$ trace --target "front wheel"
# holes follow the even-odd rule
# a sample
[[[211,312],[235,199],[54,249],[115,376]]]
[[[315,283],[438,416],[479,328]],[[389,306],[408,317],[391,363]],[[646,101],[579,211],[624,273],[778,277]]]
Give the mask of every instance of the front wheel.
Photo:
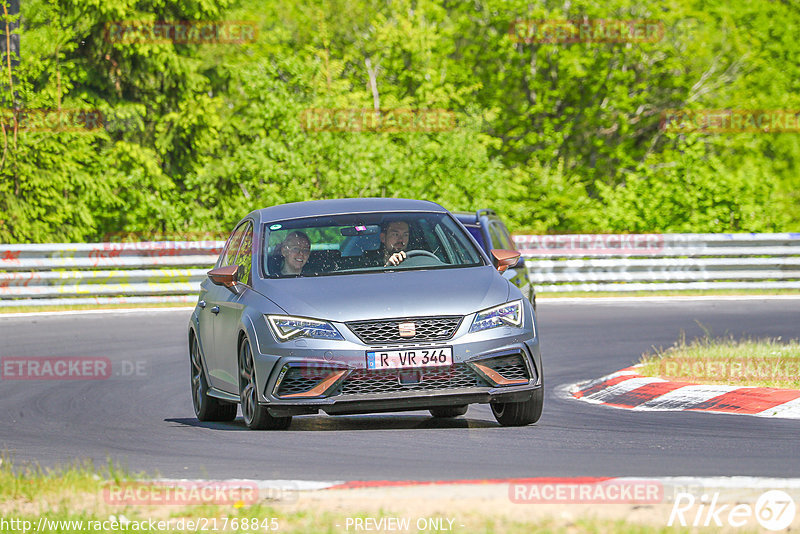
[[[543,406],[544,390],[543,386],[533,391],[531,399],[520,402],[495,402],[491,403],[491,409],[498,423],[503,426],[523,426],[537,422],[541,416]]]
[[[266,407],[259,404],[253,357],[249,341],[246,337],[242,342],[239,351],[239,376],[241,405],[242,413],[245,423],[250,429],[259,430],[271,429],[280,430],[288,428],[291,422],[291,416],[277,417],[270,415]]]
[[[193,405],[196,416],[199,421],[206,421],[225,422],[234,420],[237,413],[237,404],[224,402],[208,395],[209,386],[206,378],[201,355],[196,337],[193,332],[190,338],[190,351],[191,385]]]

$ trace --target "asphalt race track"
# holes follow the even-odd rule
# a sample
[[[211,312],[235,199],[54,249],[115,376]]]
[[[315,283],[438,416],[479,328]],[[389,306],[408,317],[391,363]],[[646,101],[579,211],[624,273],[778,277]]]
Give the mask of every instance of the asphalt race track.
[[[634,412],[592,405],[558,396],[557,387],[585,379],[596,378],[632,364],[652,345],[669,346],[684,329],[689,338],[703,334],[697,320],[716,335],[800,337],[800,299],[775,299],[576,304],[541,300],[538,307],[547,392],[543,417],[538,424],[520,428],[499,428],[487,405],[472,406],[464,417],[447,421],[434,420],[424,412],[332,417],[324,415],[296,417],[287,432],[249,432],[240,419],[230,424],[200,424],[194,417],[190,397],[186,331],[189,311],[151,311],[0,318],[0,357],[103,357],[112,360],[112,377],[100,380],[0,380],[0,449],[10,452],[16,464],[33,461],[48,467],[90,457],[99,466],[111,459],[132,471],[177,478],[242,478],[312,480],[433,480],[550,476],[682,476],[745,475],[800,478],[800,422],[736,415]]]

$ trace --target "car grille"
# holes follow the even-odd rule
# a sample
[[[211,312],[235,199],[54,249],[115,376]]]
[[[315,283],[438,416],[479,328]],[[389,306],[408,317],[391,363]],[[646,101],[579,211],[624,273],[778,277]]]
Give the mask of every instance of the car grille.
[[[378,321],[362,321],[345,323],[364,344],[373,344],[414,343],[446,340],[451,338],[455,333],[463,317],[459,316],[438,316],[436,317],[421,317],[401,318]],[[415,335],[411,337],[400,337],[399,323],[415,323]]]
[[[291,367],[284,376],[276,393],[278,397],[298,393],[305,393],[313,388],[331,372],[322,372],[317,369],[295,367]]]
[[[489,387],[489,384],[466,364],[459,363],[452,366],[435,370],[429,369],[422,370],[423,378],[421,382],[410,384],[401,384],[398,376],[402,373],[411,374],[417,371],[413,369],[393,370],[369,370],[361,369],[353,371],[340,385],[334,394],[351,395],[413,391],[483,387]]]
[[[502,376],[509,380],[522,379],[526,380],[530,378],[526,367],[521,355],[516,355],[494,358],[482,361],[479,361],[497,372]]]

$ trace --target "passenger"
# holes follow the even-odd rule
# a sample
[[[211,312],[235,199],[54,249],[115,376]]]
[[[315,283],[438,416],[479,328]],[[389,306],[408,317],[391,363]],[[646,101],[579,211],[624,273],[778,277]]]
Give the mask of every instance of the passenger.
[[[378,250],[371,253],[365,253],[368,262],[376,266],[380,265],[387,266],[396,266],[403,262],[407,256],[405,251],[409,243],[410,235],[410,228],[408,223],[404,221],[392,221],[383,225],[379,238],[380,238],[381,245]]]
[[[310,240],[307,234],[301,231],[293,231],[288,234],[279,247],[282,264],[280,270],[281,274],[286,275],[298,275],[302,273],[304,267],[308,261],[311,247]]]

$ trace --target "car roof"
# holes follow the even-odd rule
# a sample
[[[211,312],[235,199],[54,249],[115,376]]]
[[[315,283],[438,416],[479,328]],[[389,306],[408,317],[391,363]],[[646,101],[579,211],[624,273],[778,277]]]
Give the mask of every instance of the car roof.
[[[453,212],[453,215],[463,224],[480,224],[480,217],[485,216],[491,219],[500,219],[492,209],[478,209],[480,210],[469,212],[462,212],[464,211]]]
[[[438,204],[430,201],[394,198],[347,198],[341,199],[316,200],[284,204],[256,210],[249,215],[258,215],[260,219],[266,221],[341,214],[392,211],[418,211],[447,213],[446,209]]]
[[[477,216],[476,212],[453,212],[453,214],[457,219],[457,220],[463,224],[477,224],[478,222]]]

